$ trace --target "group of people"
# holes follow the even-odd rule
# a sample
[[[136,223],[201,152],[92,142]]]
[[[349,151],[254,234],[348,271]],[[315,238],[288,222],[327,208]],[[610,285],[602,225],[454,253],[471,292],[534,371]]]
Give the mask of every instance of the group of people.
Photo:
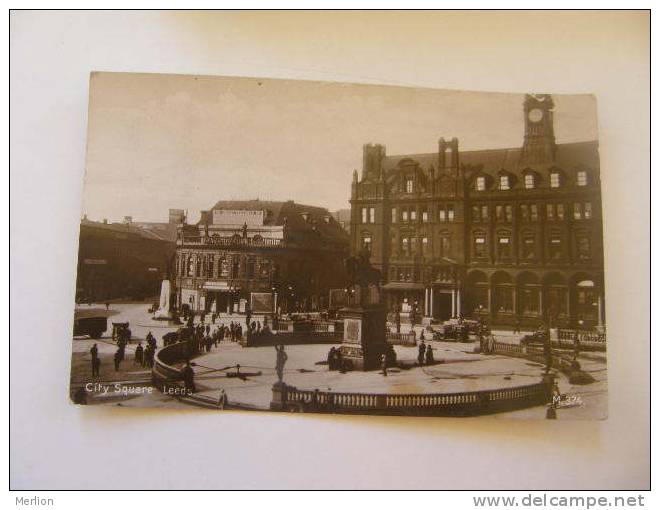
[[[156,339],[150,331],[149,331],[146,337],[146,348],[143,348],[141,342],[139,342],[135,350],[134,363],[139,366],[152,368],[154,364],[155,354],[157,343]]]
[[[330,349],[327,356],[327,361],[329,371],[339,370],[343,370],[343,358],[340,349],[333,346]]]
[[[426,344],[422,337],[420,343],[418,347],[418,354],[417,361],[419,366],[425,365],[431,365],[435,363],[432,346]]]

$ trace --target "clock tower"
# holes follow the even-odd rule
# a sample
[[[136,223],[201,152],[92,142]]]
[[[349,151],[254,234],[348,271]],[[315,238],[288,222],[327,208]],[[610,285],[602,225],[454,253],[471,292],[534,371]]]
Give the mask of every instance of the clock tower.
[[[526,94],[524,104],[524,113],[525,131],[523,149],[521,157],[521,164],[549,164],[554,160],[555,148],[555,141],[553,125],[553,112],[554,104],[551,95],[547,94],[542,94],[534,95]]]

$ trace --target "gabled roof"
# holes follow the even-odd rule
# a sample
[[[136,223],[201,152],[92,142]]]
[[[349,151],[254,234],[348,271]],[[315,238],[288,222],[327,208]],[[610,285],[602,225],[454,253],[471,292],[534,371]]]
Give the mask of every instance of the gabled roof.
[[[504,169],[515,173],[529,167],[533,169],[539,169],[540,165],[525,165],[520,164],[522,148],[514,148],[492,149],[468,151],[459,151],[459,165],[464,166],[482,167],[483,172],[495,172]],[[598,141],[588,141],[562,144],[556,144],[555,160],[551,163],[540,166],[549,167],[556,166],[560,168],[570,168],[578,166],[585,166],[591,168],[599,167],[598,146]],[[403,159],[411,159],[418,163],[423,169],[428,170],[431,166],[438,167],[438,153],[426,153],[424,154],[396,155],[386,156],[382,161],[384,172],[393,171]]]

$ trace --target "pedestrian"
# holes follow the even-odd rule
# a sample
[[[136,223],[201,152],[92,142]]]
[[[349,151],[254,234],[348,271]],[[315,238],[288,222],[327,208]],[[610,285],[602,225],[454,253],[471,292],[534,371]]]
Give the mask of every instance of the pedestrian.
[[[517,317],[516,317],[514,329],[513,333],[516,334],[520,334],[521,330],[521,322],[519,318]]]
[[[107,310],[109,310],[110,303],[108,302],[105,303],[106,309]]]
[[[93,375],[94,373],[95,367],[95,363],[98,358],[98,348],[96,343],[95,343],[90,350],[90,353],[92,357],[91,361],[92,369]]]
[[[433,365],[434,363],[433,349],[432,349],[431,345],[428,345],[426,349],[426,365]]]
[[[140,341],[139,341],[138,345],[135,350],[134,359],[134,364],[140,365],[141,366],[143,362],[144,349],[143,348]]]
[[[101,375],[100,374],[100,369],[101,361],[99,357],[97,357],[92,360],[92,375],[93,377]]]
[[[387,356],[384,352],[381,356],[381,363],[382,375],[385,377],[387,377]]]
[[[120,364],[122,360],[122,355],[120,349],[119,349],[115,352],[114,357],[114,367],[116,373],[119,369]]]
[[[227,404],[228,401],[226,392],[225,390],[221,388],[220,390],[218,402],[218,409],[223,410]]]
[[[335,370],[336,366],[335,365],[335,347],[331,347],[329,351],[327,356],[328,370],[330,371]]]
[[[580,340],[579,335],[577,331],[575,331],[574,336],[574,344],[573,349],[574,347],[573,357],[574,361],[577,360],[579,354],[580,348]]]
[[[425,356],[426,345],[423,340],[422,340],[418,347],[418,356],[417,361],[418,359],[418,365],[422,366],[424,364]]]
[[[423,341],[425,340],[424,330],[422,329],[420,337],[420,340]]]
[[[194,372],[191,366],[189,361],[187,361],[185,366],[182,368],[181,373],[185,388],[188,394],[196,392],[194,381]]]

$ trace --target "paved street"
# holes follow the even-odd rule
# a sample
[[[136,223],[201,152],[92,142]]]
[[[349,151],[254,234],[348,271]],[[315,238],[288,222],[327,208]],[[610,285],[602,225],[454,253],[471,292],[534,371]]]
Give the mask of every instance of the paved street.
[[[434,350],[434,358],[444,362],[430,367],[415,367],[407,370],[390,368],[387,378],[378,371],[341,373],[327,370],[327,366],[319,363],[325,361],[331,345],[325,344],[286,346],[288,360],[285,369],[284,381],[299,388],[343,392],[431,393],[472,391],[522,385],[539,381],[543,366],[523,359],[473,354],[474,343],[426,341]],[[229,400],[258,409],[267,409],[270,403],[272,385],[277,379],[275,372],[275,351],[273,347],[244,348],[235,343],[224,341],[210,353],[195,359],[196,384],[200,393],[216,398],[221,387],[226,390]],[[150,330],[155,335],[160,347],[162,335],[179,327],[151,320],[147,312],[148,304],[112,304],[111,309],[117,314],[109,319],[109,329],[101,340],[96,341],[102,361],[100,381],[147,381],[150,377],[149,370],[133,365],[134,340],[126,349],[126,359],[118,372],[114,372],[112,357],[116,349],[110,338],[111,322],[129,322],[134,339],[143,339]],[[593,384],[581,386],[571,385],[563,374],[559,375],[560,392],[580,396],[584,406],[558,410],[558,419],[599,419],[607,416],[607,369],[602,358],[580,360],[584,370],[590,373],[597,381]],[[91,380],[90,347],[95,341],[82,337],[74,339],[72,380],[74,385]],[[120,405],[162,407],[174,400],[156,393],[124,399]],[[525,419],[545,417],[545,406],[499,414],[494,416]],[[417,347],[395,346],[399,361],[415,362],[417,355]],[[495,331],[495,336],[501,341],[516,343],[522,335]],[[225,376],[229,372],[236,372],[235,364],[241,364],[241,373],[252,373],[245,380]],[[187,405],[177,402],[177,406]]]

